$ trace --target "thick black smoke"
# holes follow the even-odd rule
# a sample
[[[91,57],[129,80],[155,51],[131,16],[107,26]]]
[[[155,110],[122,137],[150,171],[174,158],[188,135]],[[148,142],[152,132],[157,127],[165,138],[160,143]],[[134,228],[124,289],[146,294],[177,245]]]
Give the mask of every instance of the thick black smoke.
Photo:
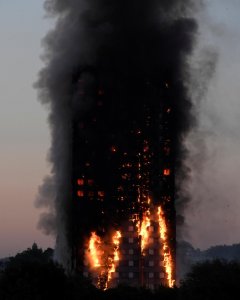
[[[134,89],[139,89],[144,82],[150,81],[153,86],[163,85],[167,82],[171,88],[168,97],[172,98],[173,116],[171,129],[174,137],[174,149],[176,170],[183,178],[187,176],[187,171],[183,169],[182,161],[186,154],[182,141],[195,122],[192,112],[192,104],[187,87],[187,82],[189,73],[188,58],[192,53],[197,31],[196,21],[192,17],[193,13],[196,8],[196,1],[186,0],[47,0],[45,4],[47,12],[57,18],[55,29],[48,34],[44,40],[45,52],[45,67],[40,73],[39,79],[36,85],[39,91],[41,102],[47,106],[50,112],[49,119],[52,137],[52,144],[49,158],[52,164],[52,173],[51,178],[46,179],[40,189],[38,200],[39,205],[50,205],[49,217],[45,214],[40,224],[48,232],[57,233],[57,246],[56,253],[61,262],[67,264],[68,252],[69,218],[71,207],[71,203],[72,121],[87,112],[94,103],[94,98],[91,94],[91,89],[94,85],[96,78],[109,87],[116,96],[116,102],[123,101],[134,101],[130,105],[136,107],[134,114],[138,113],[137,99],[134,95]],[[89,91],[85,96],[79,97],[76,84],[81,78],[88,84],[85,88]],[[132,97],[125,98],[124,88],[132,82]],[[184,206],[185,200],[178,199],[180,206]]]

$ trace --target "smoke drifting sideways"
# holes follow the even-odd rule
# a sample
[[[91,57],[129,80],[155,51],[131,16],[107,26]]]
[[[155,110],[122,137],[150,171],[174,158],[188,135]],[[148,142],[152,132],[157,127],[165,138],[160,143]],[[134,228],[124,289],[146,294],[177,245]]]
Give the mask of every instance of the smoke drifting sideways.
[[[49,121],[52,139],[49,160],[52,165],[51,176],[46,178],[39,190],[37,201],[37,206],[48,206],[48,212],[42,215],[39,225],[45,232],[56,235],[56,257],[64,266],[68,264],[70,249],[69,241],[71,217],[71,202],[72,122],[86,113],[94,104],[95,99],[91,92],[91,88],[96,77],[101,78],[109,88],[123,90],[125,85],[140,78],[150,82],[155,86],[167,83],[171,86],[171,93],[173,112],[171,131],[174,138],[173,144],[177,177],[179,178],[175,193],[177,198],[177,212],[182,211],[188,199],[181,196],[181,190],[188,175],[189,170],[184,167],[184,160],[187,154],[184,144],[184,140],[188,132],[196,123],[193,104],[188,88],[190,79],[189,58],[193,51],[197,36],[197,23],[193,16],[198,8],[195,1],[187,0],[70,0],[49,0],[44,2],[46,10],[51,16],[56,18],[56,27],[48,33],[44,40],[45,53],[44,58],[45,66],[40,72],[38,81],[35,85],[38,90],[41,103],[47,106],[49,113]],[[80,96],[76,87],[76,80],[85,80],[89,92],[84,95]],[[125,101],[119,96],[116,101]],[[139,81],[139,88],[143,82]]]

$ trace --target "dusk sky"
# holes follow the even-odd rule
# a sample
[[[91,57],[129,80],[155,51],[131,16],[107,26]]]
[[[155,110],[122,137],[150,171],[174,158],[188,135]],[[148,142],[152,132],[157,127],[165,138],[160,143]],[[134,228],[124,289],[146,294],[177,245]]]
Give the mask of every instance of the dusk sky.
[[[41,40],[52,25],[52,21],[44,18],[43,1],[23,0],[25,1],[0,0],[0,35],[1,39],[0,58],[0,99],[1,103],[0,116],[0,139],[1,143],[0,166],[0,257],[11,255],[30,247],[34,241],[44,248],[54,246],[54,238],[43,235],[36,227],[41,210],[34,208],[34,201],[37,194],[38,187],[45,175],[49,174],[50,168],[46,160],[47,152],[50,146],[50,136],[47,121],[47,112],[37,100],[36,90],[32,87],[37,78],[37,74],[44,64],[39,60],[42,53]],[[187,186],[192,198],[186,213],[188,228],[185,238],[195,246],[203,249],[216,244],[231,244],[240,242],[240,129],[240,65],[239,61],[240,51],[240,0],[207,0],[206,11],[199,15],[201,37],[193,61],[206,59],[206,53],[210,53],[216,60],[216,68],[204,98],[198,106],[199,112],[199,127],[191,133],[186,143],[191,151],[187,163],[192,169],[191,178]]]

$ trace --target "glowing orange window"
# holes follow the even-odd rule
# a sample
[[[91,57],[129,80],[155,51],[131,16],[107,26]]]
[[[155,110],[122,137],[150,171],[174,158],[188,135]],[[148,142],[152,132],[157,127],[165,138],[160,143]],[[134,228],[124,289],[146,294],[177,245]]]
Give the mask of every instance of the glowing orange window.
[[[84,185],[84,179],[78,179],[77,182],[77,184],[81,186]]]
[[[84,197],[84,192],[80,190],[77,192],[78,197]]]
[[[171,169],[164,169],[163,173],[165,177],[166,176],[170,176],[171,171],[169,170]]]
[[[98,196],[100,197],[104,197],[105,195],[106,194],[102,191],[98,191]]]

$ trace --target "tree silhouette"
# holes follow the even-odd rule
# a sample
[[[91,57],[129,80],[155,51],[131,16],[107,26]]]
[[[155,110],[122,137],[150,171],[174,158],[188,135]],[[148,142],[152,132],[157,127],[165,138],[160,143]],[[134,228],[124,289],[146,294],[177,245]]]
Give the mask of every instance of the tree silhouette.
[[[236,262],[228,262],[221,260],[217,260],[213,261],[209,261],[202,263],[193,266],[192,271],[187,275],[185,280],[181,284],[181,299],[186,300],[216,300],[227,300],[236,299],[240,298],[240,264]]]
[[[34,243],[33,246],[25,251],[16,255],[15,257],[11,258],[5,269],[1,272],[0,279],[0,299],[3,300],[28,300],[52,299],[56,297],[58,299],[67,299],[65,296],[67,281],[66,277],[62,268],[54,263],[50,258],[53,252],[49,249],[44,252],[35,245]]]

